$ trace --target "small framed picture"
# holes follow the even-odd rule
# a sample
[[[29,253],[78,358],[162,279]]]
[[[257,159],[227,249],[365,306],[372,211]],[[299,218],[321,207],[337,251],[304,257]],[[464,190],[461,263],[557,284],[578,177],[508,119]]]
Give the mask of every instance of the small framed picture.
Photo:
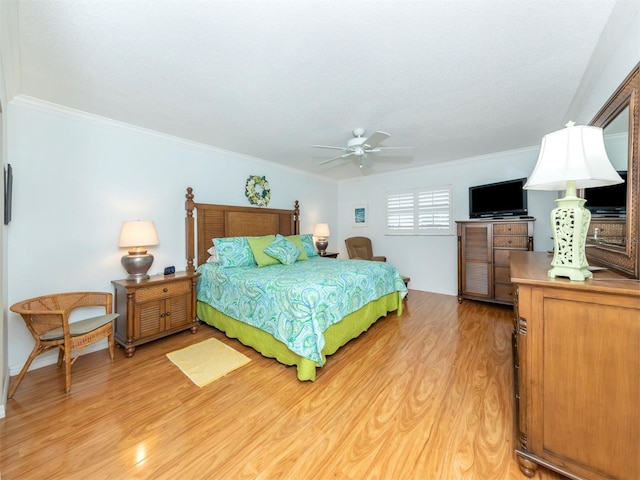
[[[368,227],[368,205],[361,204],[359,205],[353,205],[353,227]]]

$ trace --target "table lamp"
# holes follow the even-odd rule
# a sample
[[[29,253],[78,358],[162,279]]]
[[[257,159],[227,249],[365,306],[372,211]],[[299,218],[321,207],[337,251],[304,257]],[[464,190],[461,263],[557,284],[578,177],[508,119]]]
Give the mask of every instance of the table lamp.
[[[315,225],[313,236],[317,238],[315,245],[318,250],[319,254],[323,256],[326,254],[326,250],[328,246],[328,242],[327,239],[330,235],[330,231],[327,223],[320,223]]]
[[[153,221],[125,221],[122,225],[119,241],[119,247],[123,247],[128,248],[128,255],[123,256],[121,260],[121,264],[129,274],[126,280],[133,280],[137,281],[149,278],[147,273],[153,262],[154,257],[148,253],[145,247],[159,245],[159,240],[155,226]]]
[[[565,197],[557,200],[557,207],[551,211],[551,221],[554,243],[554,253],[551,268],[548,272],[548,277],[568,277],[572,280],[582,281],[593,276],[589,270],[585,252],[586,238],[592,214],[584,206],[585,200],[577,196],[577,189],[611,185],[624,182],[611,164],[606,153],[602,128],[587,126],[575,126],[574,122],[569,122],[564,129],[543,136],[539,158],[531,176],[523,188],[534,190],[565,190]]]

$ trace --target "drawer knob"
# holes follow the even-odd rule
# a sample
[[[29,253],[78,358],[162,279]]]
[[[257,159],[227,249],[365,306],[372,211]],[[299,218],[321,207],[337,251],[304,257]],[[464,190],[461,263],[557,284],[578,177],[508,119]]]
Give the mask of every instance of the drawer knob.
[[[164,287],[166,288],[163,288],[163,291],[164,293],[168,292],[168,288]]]

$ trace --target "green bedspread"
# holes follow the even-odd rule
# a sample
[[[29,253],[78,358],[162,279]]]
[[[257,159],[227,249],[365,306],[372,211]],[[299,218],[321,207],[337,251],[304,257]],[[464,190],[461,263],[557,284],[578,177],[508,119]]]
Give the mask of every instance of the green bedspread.
[[[198,300],[207,303],[224,314],[265,331],[286,345],[291,351],[320,365],[324,363],[322,352],[325,342],[323,334],[325,330],[370,302],[395,291],[406,294],[406,287],[397,270],[390,263],[359,260],[344,260],[313,257],[308,260],[289,265],[276,264],[265,267],[222,267],[214,263],[201,264],[197,271],[201,274],[197,288]]]

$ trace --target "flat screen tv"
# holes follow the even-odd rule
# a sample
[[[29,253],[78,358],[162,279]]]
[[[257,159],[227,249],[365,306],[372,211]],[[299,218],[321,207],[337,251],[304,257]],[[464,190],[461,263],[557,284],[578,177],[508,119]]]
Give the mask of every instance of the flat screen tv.
[[[527,179],[525,178],[511,180],[469,187],[469,210],[470,218],[499,218],[513,216],[528,216],[527,191],[523,189]]]
[[[585,207],[591,212],[593,216],[606,217],[622,217],[626,215],[627,195],[627,171],[617,171],[624,181],[624,183],[602,187],[589,188],[584,190],[584,197],[586,201]]]

